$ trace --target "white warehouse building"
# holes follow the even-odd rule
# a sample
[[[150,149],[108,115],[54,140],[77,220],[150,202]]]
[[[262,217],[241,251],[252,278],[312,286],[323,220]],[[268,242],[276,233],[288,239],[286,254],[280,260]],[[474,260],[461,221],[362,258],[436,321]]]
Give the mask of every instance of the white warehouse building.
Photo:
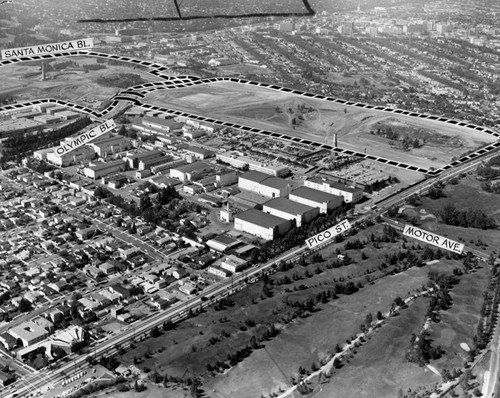
[[[332,210],[342,205],[343,201],[343,197],[316,190],[308,187],[303,186],[292,191],[289,196],[289,200],[303,204],[314,207],[318,207],[321,213],[327,213],[328,210]]]
[[[360,188],[355,188],[342,184],[338,182],[316,176],[306,180],[305,179],[304,186],[328,193],[336,195],[343,196],[346,203],[356,203],[363,199],[363,192]]]
[[[249,170],[262,172],[263,173],[274,176],[281,177],[287,176],[290,172],[288,166],[278,164],[274,164],[264,163],[259,161],[243,155],[243,153],[236,151],[228,151],[220,154],[216,154],[216,159],[228,164],[236,168],[242,169],[248,164]]]
[[[270,177],[269,175],[256,171],[250,171],[245,173],[238,178],[238,187],[241,189],[246,190],[265,196],[272,198],[281,197],[286,197],[290,192],[290,184],[288,180],[276,177]]]
[[[319,215],[319,208],[306,205],[301,203],[295,202],[285,198],[275,198],[263,204],[263,212],[282,218],[289,220],[295,220],[296,226],[299,227],[304,223],[308,222],[315,218]]]
[[[250,209],[235,216],[234,227],[236,230],[248,233],[259,237],[266,240],[272,240],[276,237],[284,234],[292,228],[292,221],[288,220],[254,209]]]

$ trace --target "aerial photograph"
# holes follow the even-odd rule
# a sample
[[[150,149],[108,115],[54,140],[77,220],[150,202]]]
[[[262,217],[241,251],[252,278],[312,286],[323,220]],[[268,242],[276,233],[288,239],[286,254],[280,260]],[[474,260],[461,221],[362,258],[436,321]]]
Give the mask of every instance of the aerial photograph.
[[[22,398],[500,398],[500,28],[500,1],[488,0],[2,0],[0,12],[0,398]]]

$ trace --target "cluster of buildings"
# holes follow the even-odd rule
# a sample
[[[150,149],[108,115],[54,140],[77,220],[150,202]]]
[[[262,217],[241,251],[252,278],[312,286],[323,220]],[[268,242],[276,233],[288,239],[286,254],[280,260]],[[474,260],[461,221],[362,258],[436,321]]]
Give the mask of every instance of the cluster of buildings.
[[[34,105],[30,108],[12,113],[9,119],[3,120],[0,124],[0,138],[10,137],[19,134],[25,134],[32,133],[49,128],[48,125],[67,122],[78,118],[83,115],[66,107],[51,103],[43,103]]]
[[[250,171],[240,176],[238,180],[238,188],[244,193],[249,193],[253,194],[246,197],[246,205],[250,208],[234,216],[234,228],[238,231],[245,232],[259,237],[265,240],[271,240],[291,230],[294,226],[298,227],[312,220],[320,214],[325,214],[339,207],[344,203],[354,203],[362,199],[363,195],[362,190],[346,186],[342,184],[317,177],[305,180],[303,186],[296,186],[289,180],[254,171]],[[222,213],[222,217],[227,217],[227,213]]]

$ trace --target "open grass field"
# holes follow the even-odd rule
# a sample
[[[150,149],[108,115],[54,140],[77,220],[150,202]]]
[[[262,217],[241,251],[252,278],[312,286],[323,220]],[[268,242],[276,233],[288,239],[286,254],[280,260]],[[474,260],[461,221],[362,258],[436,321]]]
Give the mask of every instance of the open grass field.
[[[41,81],[40,66],[30,66],[23,64],[8,65],[0,68],[2,79],[2,90],[15,89],[15,97],[16,101],[32,100],[42,98],[57,98],[83,105],[91,103],[105,101],[121,90],[113,87],[104,87],[95,82],[97,78],[120,73],[131,73],[139,75],[144,81],[152,81],[157,80],[154,76],[147,73],[141,68],[134,68],[134,64],[126,63],[120,65],[106,65],[106,69],[84,72],[61,71],[57,72],[49,72],[47,80]],[[65,60],[74,61],[81,65],[96,63],[96,57],[69,57]]]
[[[333,374],[329,383],[321,384],[319,390],[309,396],[316,398],[356,398],[360,397],[375,398],[397,398],[399,389],[406,391],[410,388],[414,389],[420,386],[428,386],[440,381],[440,377],[427,369],[406,361],[405,356],[409,344],[411,333],[419,333],[427,308],[429,299],[419,298],[407,309],[401,311],[400,315],[389,319],[383,329],[379,331],[366,343],[358,348],[358,352],[351,361]]]
[[[472,175],[469,175],[459,181],[458,185],[447,185],[445,189],[446,197],[434,200],[427,198],[422,198],[422,205],[417,207],[415,210],[425,209],[427,213],[435,215],[437,218],[427,218],[422,221],[422,227],[426,229],[462,242],[470,246],[486,252],[490,252],[494,250],[498,250],[498,242],[500,242],[500,229],[492,229],[484,230],[473,228],[467,228],[445,225],[439,222],[438,212],[446,205],[452,205],[461,210],[465,210],[468,208],[480,209],[487,215],[495,220],[498,225],[500,225],[500,195],[486,192],[481,189],[480,184]],[[476,245],[478,240],[486,244],[481,247]]]
[[[368,312],[375,316],[377,310],[386,313],[397,296],[406,298],[428,282],[427,274],[431,270],[445,270],[449,272],[460,264],[456,261],[443,258],[439,263],[411,269],[392,275],[381,276],[395,267],[389,265],[383,269],[377,268],[385,259],[385,253],[391,254],[402,248],[403,242],[394,243],[379,243],[380,247],[376,248],[370,243],[362,250],[368,258],[361,259],[361,250],[343,250],[344,241],[321,251],[324,261],[299,265],[285,272],[279,272],[271,277],[272,297],[262,298],[262,282],[253,285],[231,297],[234,305],[218,311],[211,307],[201,314],[177,325],[175,329],[167,332],[156,338],[149,338],[136,343],[136,347],[122,355],[121,362],[126,365],[136,362],[140,368],[147,367],[173,376],[190,377],[197,375],[203,378],[204,389],[208,397],[255,397],[291,387],[291,376],[296,376],[299,365],[310,370],[313,362],[317,364],[330,357],[337,343],[341,345],[358,331]],[[288,302],[304,300],[324,291],[333,289],[336,280],[360,282],[365,286],[353,295],[339,295],[339,299],[317,304],[315,311],[303,318],[299,317],[291,321],[291,315],[295,310]],[[252,336],[259,336],[272,324],[281,331],[277,337],[263,343],[263,347],[255,350],[242,362],[223,373],[211,374],[205,365],[227,360],[228,355],[248,345]],[[354,260],[353,264],[337,268],[326,269],[326,263],[336,256],[334,251],[337,247]],[[364,240],[369,239],[372,233],[376,236],[381,235],[383,226],[375,225],[350,238]],[[408,324],[417,328],[422,326],[423,316],[409,319],[416,324]],[[254,320],[257,326],[242,328],[247,320]],[[280,279],[289,276],[291,283],[279,284]],[[400,344],[409,343],[409,337],[401,340]],[[301,275],[297,280],[293,280],[293,274]],[[419,375],[414,383],[422,382]],[[407,250],[412,243],[406,243]]]
[[[445,350],[446,354],[438,360],[431,362],[438,370],[460,368],[467,357],[467,352],[460,347],[460,343],[465,343],[471,348],[473,339],[476,332],[481,307],[484,301],[483,292],[487,290],[489,275],[489,267],[485,266],[469,274],[462,276],[459,284],[452,289],[450,294],[453,300],[453,305],[448,311],[441,311],[440,316],[441,322],[431,324],[430,329],[430,338],[434,341],[432,346],[440,346]]]
[[[375,314],[377,310],[387,311],[396,296],[406,297],[407,292],[423,285],[427,280],[426,274],[428,270],[424,268],[411,269],[406,272],[382,279],[368,286],[351,296],[343,296],[325,306],[325,308],[308,318],[297,321],[284,330],[281,334],[266,345],[266,349],[257,351],[241,364],[224,375],[217,376],[213,381],[206,384],[208,391],[216,390],[211,396],[219,398],[236,396],[244,398],[252,398],[261,393],[267,394],[278,391],[278,387],[291,387],[290,376],[296,376],[300,365],[310,370],[313,362],[317,364],[332,352],[336,344],[342,345],[349,337],[359,332],[359,327],[368,312]],[[427,305],[423,304],[424,309],[419,311],[410,318],[403,321],[396,331],[387,335],[385,329],[376,335],[382,335],[386,342],[396,339],[397,343],[378,347],[379,351],[387,352],[388,357],[398,351],[402,358],[409,342],[410,331],[407,337],[394,337],[401,333],[401,329],[418,331],[422,325]],[[337,397],[357,396],[358,389],[352,387],[358,385],[352,378],[350,383],[345,384],[346,391],[350,389],[352,395],[332,395]],[[380,372],[372,368],[370,372],[374,378]],[[371,390],[367,381],[366,394]],[[390,368],[400,367],[399,362]],[[359,361],[359,368],[366,358]],[[410,364],[409,368],[419,368]],[[332,385],[338,385],[333,380]],[[259,386],[257,392],[254,386]]]
[[[452,157],[458,156],[466,151],[494,141],[492,137],[468,128],[454,126],[430,120],[425,120],[373,110],[369,110],[315,99],[308,99],[295,95],[266,88],[228,82],[220,82],[206,85],[175,89],[148,94],[146,101],[158,105],[253,126],[319,142],[332,142],[333,133],[337,133],[339,145],[343,148],[366,152],[371,154],[401,161],[423,167],[439,167],[451,162]],[[369,132],[379,127],[389,127],[402,134],[417,134],[434,138],[420,148],[404,151],[391,147],[390,140]],[[301,112],[303,120],[296,120],[296,124],[292,124],[290,114],[296,114],[296,110],[305,106],[308,112]]]

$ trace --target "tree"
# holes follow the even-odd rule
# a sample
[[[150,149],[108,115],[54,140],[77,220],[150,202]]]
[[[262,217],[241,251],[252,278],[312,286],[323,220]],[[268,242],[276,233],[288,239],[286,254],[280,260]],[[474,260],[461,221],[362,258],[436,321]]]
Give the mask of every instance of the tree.
[[[146,194],[141,195],[140,200],[140,208],[142,212],[143,212],[149,209],[153,206],[153,204],[149,195],[149,194],[144,193]]]
[[[383,315],[382,315],[381,311],[377,311],[377,312],[376,316],[377,320],[381,320],[383,319]]]
[[[399,296],[394,299],[394,303],[396,306],[403,307],[405,304],[403,300]]]
[[[148,378],[154,383],[158,383],[162,382],[163,378],[164,377],[160,374],[159,374],[157,370],[154,371],[149,373]]]
[[[161,334],[161,333],[158,328],[157,326],[156,326],[151,329],[150,336],[153,338],[159,337]]]
[[[32,310],[32,306],[30,302],[27,299],[23,298],[22,298],[19,303],[19,311],[22,312],[28,312]]]
[[[134,388],[135,392],[141,392],[146,390],[147,388],[147,386],[141,383],[140,385],[137,380],[136,382],[135,380]]]

